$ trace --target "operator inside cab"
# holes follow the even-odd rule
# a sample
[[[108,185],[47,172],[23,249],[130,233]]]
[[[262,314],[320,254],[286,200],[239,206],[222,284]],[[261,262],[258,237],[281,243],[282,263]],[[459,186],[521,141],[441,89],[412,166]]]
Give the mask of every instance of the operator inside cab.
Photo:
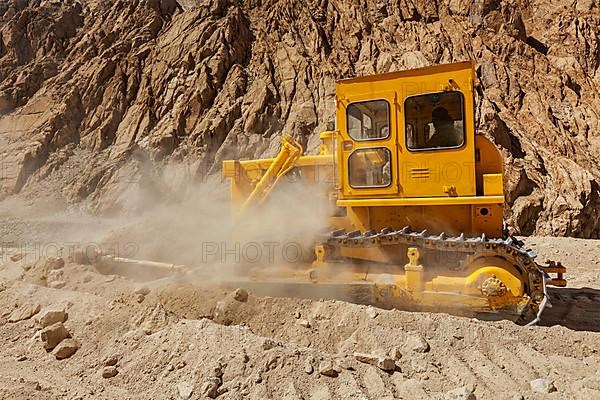
[[[436,107],[432,113],[432,123],[435,130],[433,134],[426,143],[426,147],[453,147],[460,146],[463,141],[463,132],[454,126],[454,121],[444,107]]]
[[[405,129],[408,150],[429,150],[459,148],[463,145],[465,140],[463,106],[463,93],[453,91],[407,97],[405,103]]]

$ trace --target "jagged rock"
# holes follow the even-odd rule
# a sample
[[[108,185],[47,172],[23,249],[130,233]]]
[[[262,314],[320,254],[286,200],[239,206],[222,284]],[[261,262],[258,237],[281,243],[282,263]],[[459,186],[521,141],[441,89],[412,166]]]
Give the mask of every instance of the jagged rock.
[[[505,215],[510,233],[600,237],[600,168],[596,160],[600,155],[597,83],[600,78],[598,3],[592,1],[560,2],[549,8],[542,0],[507,2],[476,0],[382,2],[378,0],[305,3],[285,0],[264,3],[186,0],[135,2],[125,8],[120,2],[82,2],[72,1],[32,2],[0,17],[3,34],[0,43],[0,129],[8,138],[3,163],[12,167],[0,177],[0,195],[36,189],[51,173],[66,174],[68,159],[82,157],[80,166],[62,193],[69,202],[88,200],[91,207],[102,210],[124,207],[122,193],[133,185],[119,178],[141,162],[133,156],[143,154],[147,163],[161,165],[181,159],[206,165],[205,171],[216,172],[221,159],[272,156],[282,132],[294,133],[310,153],[316,151],[319,134],[336,111],[333,96],[335,79],[468,59],[476,60],[477,130],[493,139],[505,156],[509,205]]]
[[[51,353],[58,359],[64,359],[69,357],[73,355],[79,349],[79,344],[73,339],[68,338],[61,341],[54,349]]]
[[[8,322],[12,322],[12,323],[28,319],[30,318],[39,312],[41,307],[39,303],[26,303],[13,310],[8,317]]]
[[[533,392],[547,394],[553,392],[557,390],[552,380],[542,378],[538,378],[530,382],[530,387]]]
[[[67,319],[68,315],[63,308],[49,308],[41,311],[37,319],[38,323],[44,328],[59,322],[64,323]]]
[[[388,355],[396,361],[402,358],[402,354],[399,348],[393,347],[388,353]]]
[[[61,268],[57,270],[50,270],[48,271],[46,280],[48,285],[48,287],[53,287],[54,282],[59,282],[59,283],[55,285],[59,286],[53,288],[60,288],[61,286],[61,282],[65,283],[63,278],[64,272]]]
[[[380,355],[363,353],[354,353],[354,356],[357,361],[375,366],[380,369],[387,371],[394,371],[396,368],[395,361],[393,358]]]
[[[41,340],[43,341],[44,347],[47,351],[54,349],[62,340],[68,338],[70,335],[68,331],[61,322],[55,323],[42,329],[41,334]]]
[[[323,360],[319,365],[318,372],[322,375],[330,377],[336,377],[338,376],[338,372],[334,366],[333,362],[329,360]]]

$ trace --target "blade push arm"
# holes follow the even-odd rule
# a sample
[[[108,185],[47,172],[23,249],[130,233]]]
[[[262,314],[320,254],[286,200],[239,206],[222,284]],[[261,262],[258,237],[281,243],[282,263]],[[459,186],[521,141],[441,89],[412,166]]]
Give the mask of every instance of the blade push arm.
[[[281,138],[281,148],[279,153],[273,161],[265,173],[256,184],[253,190],[243,204],[240,213],[244,213],[249,207],[253,207],[261,204],[266,199],[281,177],[282,177],[292,169],[303,153],[303,147],[287,133]]]

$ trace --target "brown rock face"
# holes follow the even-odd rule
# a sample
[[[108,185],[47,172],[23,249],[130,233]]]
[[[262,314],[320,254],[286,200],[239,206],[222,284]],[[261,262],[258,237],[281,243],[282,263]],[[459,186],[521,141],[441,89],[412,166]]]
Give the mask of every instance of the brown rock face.
[[[600,170],[597,163],[600,156],[600,11],[598,3],[590,0],[545,2],[540,0],[503,2],[493,0],[379,1],[310,0],[305,2],[282,0],[161,0],[100,2],[90,0],[54,2],[33,1],[4,2],[0,7],[0,144],[3,150],[2,193],[43,190],[45,181],[58,175],[65,184],[62,195],[71,202],[86,200],[99,210],[118,209],[124,188],[147,185],[171,163],[187,163],[193,179],[217,171],[223,158],[268,156],[276,151],[281,132],[294,133],[311,152],[317,148],[318,134],[334,116],[334,81],[340,78],[469,59],[477,61],[477,124],[480,131],[493,138],[506,157],[508,201],[506,219],[510,232],[600,237]]]

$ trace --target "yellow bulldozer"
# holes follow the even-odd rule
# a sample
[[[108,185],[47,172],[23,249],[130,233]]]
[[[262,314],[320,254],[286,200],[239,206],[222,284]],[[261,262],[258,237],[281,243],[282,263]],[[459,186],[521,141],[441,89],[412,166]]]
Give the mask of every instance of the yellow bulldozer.
[[[223,175],[231,181],[231,197],[238,220],[264,202],[288,174],[292,174],[307,182],[323,181],[319,175],[331,176],[323,200],[333,203],[328,221],[329,233],[314,238],[312,259],[288,269],[273,270],[262,266],[249,270],[247,284],[282,284],[287,295],[307,293],[311,286],[327,296],[386,307],[415,310],[449,311],[454,313],[500,315],[522,325],[538,322],[547,301],[546,285],[565,286],[565,269],[560,263],[536,264],[534,253],[525,249],[517,238],[503,236],[503,160],[499,151],[489,139],[475,132],[474,97],[474,66],[471,61],[342,80],[337,83],[335,129],[320,134],[321,144],[318,155],[303,155],[303,147],[289,135],[284,135],[279,155],[271,159],[223,162]]]
[[[342,80],[336,84],[336,116],[334,129],[320,134],[321,144],[317,155],[305,155],[302,146],[290,135],[283,135],[280,152],[274,158],[254,160],[229,160],[223,162],[222,173],[230,182],[234,218],[241,223],[247,221],[293,176],[293,181],[305,185],[307,195],[319,190],[320,201],[327,204],[326,231],[315,235],[310,244],[310,256],[282,265],[268,265],[262,262],[237,266],[226,274],[230,284],[268,294],[301,297],[333,298],[388,308],[447,312],[464,315],[506,318],[523,325],[537,323],[547,302],[546,285],[565,286],[565,267],[558,263],[537,264],[533,251],[526,250],[517,238],[503,236],[503,209],[504,205],[503,164],[501,153],[489,139],[475,132],[474,91],[475,73],[471,61]],[[146,261],[121,259],[110,255],[99,254],[93,257],[101,271],[122,273],[123,268],[173,272],[178,275],[199,273],[181,266]],[[275,204],[281,209],[287,204]]]

